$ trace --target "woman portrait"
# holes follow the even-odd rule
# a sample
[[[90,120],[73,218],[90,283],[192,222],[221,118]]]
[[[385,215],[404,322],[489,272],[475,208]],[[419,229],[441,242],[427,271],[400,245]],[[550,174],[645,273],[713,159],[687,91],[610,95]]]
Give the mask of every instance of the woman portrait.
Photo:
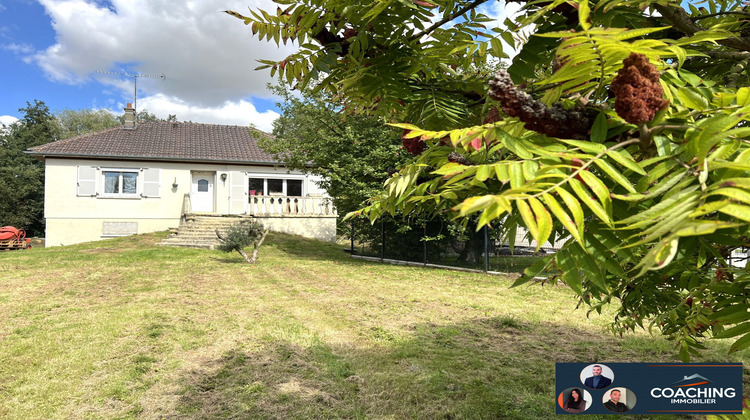
[[[570,393],[562,408],[566,411],[572,413],[583,413],[586,409],[586,402],[584,399],[584,395],[580,389],[573,388]]]

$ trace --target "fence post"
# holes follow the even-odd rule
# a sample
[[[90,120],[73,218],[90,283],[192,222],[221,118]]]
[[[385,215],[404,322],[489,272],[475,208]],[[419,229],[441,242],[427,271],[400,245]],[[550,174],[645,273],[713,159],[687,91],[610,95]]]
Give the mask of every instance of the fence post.
[[[351,254],[354,255],[355,250],[354,245],[354,236],[355,232],[354,221],[352,221],[350,225],[351,226],[350,243]]]
[[[484,273],[490,271],[490,230],[488,226],[484,224]]]
[[[427,263],[427,239],[426,241],[427,235],[427,229],[426,222],[423,226],[423,261],[425,266]]]
[[[381,218],[381,260],[382,262],[385,258],[385,237],[384,222]]]

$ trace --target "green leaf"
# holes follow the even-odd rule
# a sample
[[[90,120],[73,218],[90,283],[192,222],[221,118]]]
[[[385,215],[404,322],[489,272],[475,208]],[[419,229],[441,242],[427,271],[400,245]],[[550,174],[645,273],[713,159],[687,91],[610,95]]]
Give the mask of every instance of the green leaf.
[[[579,237],[583,235],[584,225],[584,214],[581,206],[578,200],[569,192],[562,188],[558,187],[554,189],[560,196],[573,216],[577,229],[579,233]]]
[[[516,287],[525,283],[537,277],[545,271],[552,257],[552,256],[546,258],[538,260],[530,266],[523,270],[523,275],[516,280],[511,287]]]
[[[499,141],[512,152],[518,156],[523,159],[533,159],[534,155],[525,148],[518,138],[511,135],[504,130],[499,127],[495,132],[497,136]]]
[[[632,171],[641,175],[646,175],[646,173],[636,162],[629,153],[623,151],[614,150],[606,152],[608,156],[617,162],[621,165]]]
[[[591,153],[596,154],[604,152],[607,148],[603,144],[595,143],[584,141],[576,140],[560,139],[561,142],[578,148],[583,151],[587,153]]]
[[[722,195],[736,200],[742,202],[746,204],[750,204],[750,192],[737,188],[721,188],[710,191],[706,196],[717,195]]]
[[[555,255],[555,262],[558,268],[563,272],[562,277],[563,281],[578,295],[583,295],[582,280],[581,276],[575,262],[572,258],[569,251],[567,249],[559,251]]]
[[[483,210],[491,205],[494,201],[492,195],[486,195],[482,196],[476,196],[470,197],[463,201],[462,203],[455,207],[456,210],[460,210],[460,215],[463,216],[473,213],[477,211]]]
[[[514,188],[519,188],[524,185],[523,171],[521,163],[517,162],[511,162],[508,167],[509,171],[511,187]]]
[[[540,201],[535,198],[529,198],[529,202],[534,212],[538,230],[538,237],[534,237],[537,242],[537,252],[541,247],[549,238],[552,232],[553,222],[551,215]]]
[[[640,277],[648,271],[653,270],[658,270],[669,264],[677,253],[679,242],[679,238],[672,238],[671,237],[663,240],[655,246],[651,248],[649,252],[642,258],[634,268],[635,269],[640,268],[640,271],[635,276],[636,278]]]
[[[462,172],[472,167],[465,165],[453,162],[449,162],[431,173],[437,175],[443,175],[445,176],[450,175],[454,175]]]
[[[628,194],[624,195],[616,194],[612,194],[612,198],[625,201],[640,201],[649,198],[656,197],[664,193],[677,184],[689,173],[685,171],[679,171],[671,174],[657,184],[650,190],[644,194]]]
[[[716,221],[694,221],[683,227],[674,234],[681,237],[690,236],[699,236],[708,235],[714,233],[716,230],[741,226],[740,224],[736,223]]]
[[[750,223],[750,206],[748,206],[737,204],[727,204],[716,209],[720,212],[744,221]]]
[[[689,88],[683,88],[678,91],[678,95],[684,105],[689,108],[694,110],[698,110],[702,111],[707,109],[709,105],[709,101],[700,94],[694,90]]]
[[[476,172],[475,179],[482,182],[486,180],[491,176],[494,171],[494,169],[492,165],[479,165]]]
[[[556,200],[549,194],[544,194],[543,198],[549,209],[568,231],[583,247],[584,243],[577,226],[573,219],[567,214]]]
[[[569,182],[574,191],[585,205],[590,208],[595,215],[601,220],[611,227],[612,223],[611,218],[607,212],[597,201],[594,197],[589,194],[583,184],[579,181],[575,179],[571,179]]]
[[[537,238],[539,236],[539,232],[534,215],[530,207],[526,202],[521,200],[517,200],[516,205],[527,229],[529,231],[533,238]]]
[[[721,332],[715,335],[715,338],[721,339],[734,337],[743,334],[747,334],[750,330],[750,322],[746,322],[728,329]]]
[[[499,164],[495,164],[494,166],[498,180],[503,182],[504,183],[508,182],[510,179],[509,168],[508,170],[509,166],[507,163],[503,163]]]
[[[594,123],[591,129],[591,141],[597,143],[603,143],[607,138],[607,134],[608,128],[606,115],[604,111],[600,111],[594,122]]]
[[[601,203],[603,208],[610,217],[612,210],[612,205],[610,197],[610,193],[606,185],[597,177],[593,174],[587,171],[583,171],[579,173],[584,182],[587,184],[598,198]]]
[[[594,161],[609,177],[611,179],[619,184],[632,193],[637,193],[636,189],[633,186],[625,176],[623,175],[615,168],[607,162],[601,159],[598,159]],[[643,174],[645,175],[645,171]]]
[[[579,23],[582,28],[585,31],[592,27],[589,21],[590,11],[589,4],[588,0],[579,0],[579,6],[578,10],[579,16]]]
[[[731,345],[729,352],[730,353],[738,351],[743,350],[750,346],[750,334],[746,334],[741,338]]]
[[[722,323],[735,323],[745,321],[750,317],[750,304],[739,304],[723,308],[720,310],[710,315],[710,319]]]
[[[739,89],[738,88],[736,95],[736,101],[738,106],[743,107],[749,105],[750,105],[750,87],[743,87]]]

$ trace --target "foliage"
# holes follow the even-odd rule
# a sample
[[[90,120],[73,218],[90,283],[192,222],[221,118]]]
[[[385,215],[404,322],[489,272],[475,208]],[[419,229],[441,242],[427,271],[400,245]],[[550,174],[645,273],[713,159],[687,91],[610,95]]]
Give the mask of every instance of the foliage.
[[[111,113],[105,110],[80,109],[80,110],[64,109],[55,113],[56,120],[60,127],[60,138],[63,139],[87,133],[122,125],[121,121]]]
[[[263,62],[289,84],[321,79],[318,88],[341,96],[349,109],[376,113],[413,124],[395,124],[409,132],[404,137],[423,142],[429,147],[385,183],[385,192],[372,200],[364,212],[372,221],[389,213],[448,215],[510,229],[520,223],[539,244],[552,237],[569,238],[561,251],[530,268],[516,284],[522,284],[544,270],[553,272],[580,296],[580,302],[598,313],[611,302],[619,307],[612,326],[614,332],[653,327],[677,342],[683,361],[700,351],[703,337],[734,338],[733,352],[750,346],[749,272],[729,264],[730,252],[750,246],[750,73],[744,70],[750,62],[750,20],[743,1],[711,0],[683,9],[677,1],[657,2],[623,0],[528,2],[516,22],[505,21],[507,28],[485,26],[491,19],[476,10],[487,1],[276,1],[284,6],[273,13],[258,11],[241,17],[261,39],[299,42],[301,50],[280,62]],[[503,55],[500,39],[521,47],[506,72],[497,72],[487,93],[487,79],[480,69]],[[503,110],[500,118],[483,119],[495,108]],[[635,108],[644,104],[657,104],[645,113]],[[430,90],[432,102],[421,96]]]
[[[335,100],[305,91],[300,98],[283,88],[274,88],[273,91],[285,100],[280,105],[282,114],[274,123],[273,137],[261,137],[258,145],[285,163],[288,168],[301,170],[321,177],[320,186],[330,194],[339,213],[344,214],[357,209],[369,198],[381,190],[383,182],[394,172],[410,159],[401,146],[400,130],[385,126],[382,120],[373,116],[349,115],[343,114]]]
[[[33,104],[27,103],[26,107],[18,110],[25,114],[20,120],[10,125],[8,130],[0,133],[0,203],[0,223],[25,229],[29,235],[44,235],[43,209],[44,199],[44,166],[42,162],[24,153],[28,148],[56,140],[59,135],[59,128],[45,103],[36,99]]]
[[[227,253],[234,251],[238,252],[248,263],[254,263],[257,259],[258,248],[260,247],[268,232],[260,222],[244,220],[231,226],[223,236],[217,229],[216,233],[221,242],[216,248]],[[254,252],[250,258],[243,250],[250,246],[254,246]]]
[[[176,116],[172,114],[169,115],[167,119],[162,119],[157,117],[156,115],[149,112],[147,108],[137,112],[136,117],[136,122],[164,121],[169,121],[171,122],[176,121]],[[117,117],[120,124],[124,124],[125,120],[124,119],[124,114]]]

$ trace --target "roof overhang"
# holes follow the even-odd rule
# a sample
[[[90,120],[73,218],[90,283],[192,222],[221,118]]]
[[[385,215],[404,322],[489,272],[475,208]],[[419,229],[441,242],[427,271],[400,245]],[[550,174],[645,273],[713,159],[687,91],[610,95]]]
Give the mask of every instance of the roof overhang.
[[[266,166],[283,166],[283,162],[271,161],[237,160],[233,159],[207,158],[174,157],[166,156],[134,156],[112,155],[98,155],[55,153],[47,153],[28,150],[24,152],[41,160],[48,158],[81,159],[96,160],[94,159],[105,160],[149,161],[172,162],[212,163],[241,164],[248,164]]]

